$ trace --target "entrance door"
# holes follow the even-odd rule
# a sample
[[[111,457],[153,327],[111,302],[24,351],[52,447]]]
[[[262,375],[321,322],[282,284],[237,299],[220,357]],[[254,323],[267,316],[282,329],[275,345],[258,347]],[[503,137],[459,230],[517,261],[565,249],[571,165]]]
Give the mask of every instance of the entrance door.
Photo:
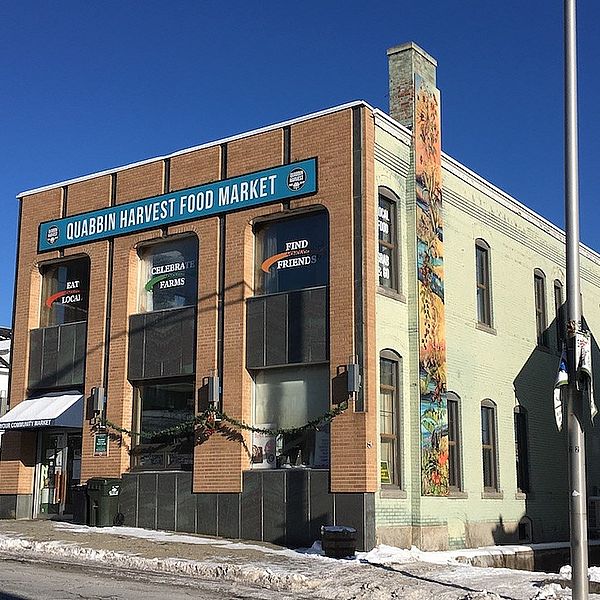
[[[81,460],[81,434],[72,434],[63,432],[41,431],[41,452],[38,465],[38,516],[60,516],[72,514],[72,489],[74,485],[78,485]]]

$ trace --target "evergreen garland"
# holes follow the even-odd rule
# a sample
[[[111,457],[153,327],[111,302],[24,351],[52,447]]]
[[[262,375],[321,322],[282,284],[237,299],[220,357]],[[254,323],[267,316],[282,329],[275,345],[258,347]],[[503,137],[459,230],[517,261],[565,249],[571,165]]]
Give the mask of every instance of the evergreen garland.
[[[164,437],[183,437],[192,433],[197,430],[209,437],[219,429],[219,422],[223,421],[240,430],[244,430],[271,436],[292,435],[311,430],[318,431],[320,427],[327,424],[347,409],[348,403],[344,402],[337,407],[308,422],[301,426],[292,428],[281,428],[273,429],[256,427],[248,424],[241,420],[230,417],[225,413],[217,410],[207,410],[192,418],[170,427],[159,431],[149,432],[140,431],[136,432],[119,426],[107,419],[100,420],[98,426],[102,428],[108,428],[118,433],[150,441],[155,438]]]

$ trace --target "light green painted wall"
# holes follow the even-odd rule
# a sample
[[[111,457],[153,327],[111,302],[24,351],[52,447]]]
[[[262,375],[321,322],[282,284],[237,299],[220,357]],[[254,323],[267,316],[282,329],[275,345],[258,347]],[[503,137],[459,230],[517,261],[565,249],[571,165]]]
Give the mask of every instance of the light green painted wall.
[[[555,429],[551,393],[559,359],[553,325],[549,333],[550,350],[536,349],[533,273],[536,267],[546,274],[546,301],[549,324],[555,320],[553,281],[558,278],[565,285],[564,246],[554,228],[504,194],[451,159],[444,157],[444,231],[448,388],[461,397],[461,413],[463,497],[440,498],[420,497],[420,469],[417,376],[414,227],[414,188],[409,170],[410,148],[407,134],[388,125],[376,128],[376,185],[389,187],[399,196],[403,293],[405,301],[377,294],[377,349],[394,348],[403,358],[402,452],[405,499],[376,498],[377,527],[407,524],[447,524],[449,545],[473,544],[502,531],[501,522],[509,531],[525,513],[532,518],[535,541],[568,538],[568,527],[566,434]],[[480,401],[488,397],[497,404],[500,498],[482,498]],[[477,326],[475,284],[475,239],[484,239],[490,247],[494,331],[483,330]],[[588,250],[582,255],[582,287],[584,314],[591,331],[600,336],[600,259]],[[517,494],[516,483],[513,411],[518,402],[528,410],[529,432],[530,494]],[[591,491],[600,485],[600,431],[591,430],[588,436],[588,479]],[[595,364],[600,368],[600,355]]]

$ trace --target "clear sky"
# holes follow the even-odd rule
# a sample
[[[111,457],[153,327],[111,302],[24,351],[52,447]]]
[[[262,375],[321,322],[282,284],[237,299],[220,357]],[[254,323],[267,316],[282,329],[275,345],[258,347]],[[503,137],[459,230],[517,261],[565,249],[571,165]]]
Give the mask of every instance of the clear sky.
[[[182,149],[357,99],[388,110],[386,48],[413,40],[438,59],[438,85],[442,94],[442,149],[556,224],[563,227],[563,0],[497,0],[343,1],[162,0],[41,1],[0,2],[0,178],[2,194],[0,229],[3,251],[0,266],[0,326],[11,323],[18,192]],[[600,188],[600,128],[598,60],[600,53],[600,4],[595,0],[578,0],[581,238],[587,244],[600,251],[596,190]]]

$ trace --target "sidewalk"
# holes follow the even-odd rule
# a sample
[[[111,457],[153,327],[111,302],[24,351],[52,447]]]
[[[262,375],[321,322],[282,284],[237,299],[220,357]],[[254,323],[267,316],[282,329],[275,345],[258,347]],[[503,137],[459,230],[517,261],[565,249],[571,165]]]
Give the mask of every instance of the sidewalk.
[[[305,551],[296,551],[262,543],[245,543],[203,536],[177,534],[123,527],[95,528],[45,520],[29,521],[0,521],[0,552],[22,556],[34,556],[47,560],[74,562],[100,562],[103,566],[158,572],[240,583],[275,590],[305,594],[309,592],[311,597],[332,600],[383,600],[400,597],[407,600],[444,599],[479,600],[505,598],[520,600],[570,597],[569,591],[561,588],[559,576],[523,571],[474,567],[456,562],[446,553],[421,553],[416,550],[400,550],[382,546],[368,553],[359,553],[355,560],[334,560],[322,556],[318,547]]]

